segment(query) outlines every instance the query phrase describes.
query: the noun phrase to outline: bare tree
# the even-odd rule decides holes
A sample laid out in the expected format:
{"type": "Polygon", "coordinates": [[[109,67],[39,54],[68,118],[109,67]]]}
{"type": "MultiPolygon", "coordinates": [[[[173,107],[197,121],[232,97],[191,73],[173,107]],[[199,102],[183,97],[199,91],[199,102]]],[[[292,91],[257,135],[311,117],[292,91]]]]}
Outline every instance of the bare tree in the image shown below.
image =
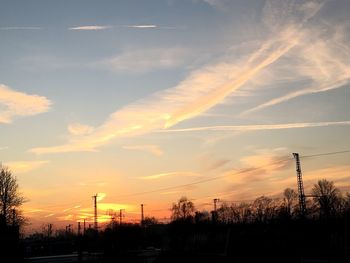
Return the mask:
{"type": "Polygon", "coordinates": [[[157,219],[154,217],[150,217],[146,216],[143,221],[143,225],[145,226],[149,226],[156,225],[159,223],[157,219]]]}
{"type": "Polygon", "coordinates": [[[333,182],[325,179],[323,179],[318,181],[318,183],[314,185],[312,189],[312,193],[315,197],[314,198],[315,203],[318,205],[320,216],[323,217],[327,218],[335,215],[337,211],[341,201],[341,195],[339,190],[335,187],[333,182]]]}
{"type": "Polygon", "coordinates": [[[17,179],[13,176],[11,172],[7,167],[0,165],[0,214],[4,219],[7,224],[20,225],[24,223],[24,220],[20,213],[18,208],[22,205],[25,200],[19,192],[18,189],[17,179]]]}
{"type": "Polygon", "coordinates": [[[253,204],[253,208],[255,212],[255,219],[259,222],[263,222],[265,223],[274,218],[276,211],[277,207],[276,202],[272,199],[268,197],[264,196],[262,196],[254,200],[253,204]]]}
{"type": "Polygon", "coordinates": [[[233,214],[233,207],[228,205],[229,204],[225,203],[226,202],[222,203],[220,208],[217,209],[216,214],[217,212],[217,217],[218,221],[225,223],[229,223],[233,222],[234,215],[233,214]]]}
{"type": "Polygon", "coordinates": [[[195,208],[193,202],[192,202],[186,198],[188,197],[181,197],[177,203],[173,203],[171,210],[172,212],[172,218],[173,220],[186,219],[190,218],[194,216],[195,208]]]}
{"type": "Polygon", "coordinates": [[[290,188],[286,188],[283,193],[284,199],[283,197],[285,211],[288,216],[291,217],[293,212],[292,209],[294,206],[297,200],[297,196],[298,196],[295,190],[290,188]]]}

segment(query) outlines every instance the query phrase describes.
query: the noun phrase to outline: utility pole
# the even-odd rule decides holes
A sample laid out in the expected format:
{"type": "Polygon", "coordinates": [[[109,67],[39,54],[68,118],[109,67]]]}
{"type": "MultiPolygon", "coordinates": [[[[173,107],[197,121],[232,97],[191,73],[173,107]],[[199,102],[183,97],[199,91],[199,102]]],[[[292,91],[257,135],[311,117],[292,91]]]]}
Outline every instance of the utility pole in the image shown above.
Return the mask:
{"type": "Polygon", "coordinates": [[[82,235],[81,234],[81,224],[82,223],[78,222],[78,236],[82,235]]]}
{"type": "Polygon", "coordinates": [[[78,234],[77,241],[78,257],[78,262],[82,262],[82,253],[81,238],[82,238],[81,235],[81,222],[78,222],[78,234]]]}
{"type": "Polygon", "coordinates": [[[71,226],[73,225],[70,224],[66,226],[66,235],[71,233],[71,226]]]}
{"type": "Polygon", "coordinates": [[[214,212],[218,211],[217,210],[217,202],[221,200],[217,198],[215,198],[214,200],[213,198],[214,206],[214,212]]]}
{"type": "Polygon", "coordinates": [[[52,234],[52,227],[53,225],[52,224],[48,224],[48,231],[47,235],[48,233],[48,238],[50,238],[52,234]]]}
{"type": "Polygon", "coordinates": [[[144,223],[144,204],[141,204],[141,225],[145,224],[144,223]]]}
{"type": "Polygon", "coordinates": [[[217,202],[221,200],[217,198],[215,198],[214,200],[213,198],[214,206],[214,210],[211,212],[212,216],[212,220],[215,224],[216,223],[218,218],[217,209],[217,202]]]}
{"type": "Polygon", "coordinates": [[[83,234],[85,237],[86,225],[86,220],[84,217],[83,230],[83,234]]]}
{"type": "Polygon", "coordinates": [[[297,153],[293,153],[293,157],[295,158],[296,164],[297,181],[298,187],[299,206],[302,218],[303,216],[304,218],[306,211],[306,205],[304,189],[303,184],[301,168],[299,154],[297,153]]]}
{"type": "Polygon", "coordinates": [[[94,199],[94,228],[97,232],[98,228],[97,215],[97,196],[99,195],[95,194],[95,195],[91,197],[94,199]]]}
{"type": "Polygon", "coordinates": [[[122,215],[123,217],[122,211],[125,209],[120,209],[119,214],[119,218],[120,226],[122,223],[122,215]]]}

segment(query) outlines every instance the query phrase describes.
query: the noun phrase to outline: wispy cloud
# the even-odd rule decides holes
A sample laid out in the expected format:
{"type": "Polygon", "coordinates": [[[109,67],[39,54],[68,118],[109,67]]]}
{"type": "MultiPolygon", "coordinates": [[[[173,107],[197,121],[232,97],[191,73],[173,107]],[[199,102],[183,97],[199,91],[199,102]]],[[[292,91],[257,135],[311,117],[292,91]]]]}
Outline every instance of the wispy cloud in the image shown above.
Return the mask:
{"type": "MultiPolygon", "coordinates": [[[[277,39],[270,43],[270,50],[268,54],[253,54],[254,60],[245,60],[239,69],[236,64],[230,64],[222,63],[193,72],[190,76],[175,87],[155,94],[148,98],[139,101],[113,113],[105,123],[99,127],[90,135],[86,136],[82,136],[80,140],[76,139],[70,143],[62,146],[43,148],[35,148],[30,151],[37,153],[67,152],[72,151],[87,151],[106,144],[116,137],[120,137],[141,134],[162,128],[168,128],[184,120],[197,116],[221,102],[229,95],[238,89],[263,69],[277,60],[292,48],[297,42],[297,38],[296,32],[288,30],[288,32],[284,32],[277,39]]],[[[164,63],[168,63],[166,59],[164,63]]]]}
{"type": "Polygon", "coordinates": [[[9,148],[8,146],[2,146],[4,147],[0,147],[0,150],[5,150],[9,148]]]}
{"type": "Polygon", "coordinates": [[[128,25],[125,27],[131,28],[144,29],[148,29],[157,28],[158,26],[154,24],[137,24],[135,25],[128,25]]]}
{"type": "Polygon", "coordinates": [[[178,67],[185,64],[191,56],[188,50],[184,48],[178,48],[145,48],[129,50],[126,50],[119,54],[113,57],[109,58],[97,63],[97,66],[117,73],[139,74],[153,71],[159,69],[167,69],[171,68],[178,67]]]}
{"type": "Polygon", "coordinates": [[[9,167],[11,170],[12,171],[17,174],[24,173],[37,169],[50,162],[48,161],[16,161],[12,162],[5,162],[5,165],[9,167]]]}
{"type": "Polygon", "coordinates": [[[147,152],[152,154],[156,156],[160,156],[164,153],[163,152],[159,147],[158,145],[127,145],[129,146],[125,146],[121,147],[124,149],[131,150],[137,150],[147,152]]]}
{"type": "Polygon", "coordinates": [[[333,126],[345,126],[350,125],[350,121],[337,121],[333,122],[316,122],[294,123],[281,124],[251,125],[236,125],[216,126],[212,126],[198,127],[178,129],[172,129],[162,130],[156,131],[161,133],[176,132],[184,132],[207,131],[238,131],[243,132],[248,131],[271,130],[289,129],[304,128],[322,127],[333,126]]]}
{"type": "MultiPolygon", "coordinates": [[[[40,154],[49,153],[83,151],[90,151],[109,143],[116,138],[143,134],[156,130],[169,128],[184,120],[196,117],[213,107],[221,103],[230,95],[235,92],[259,74],[263,70],[273,64],[288,53],[292,49],[299,45],[304,33],[299,26],[288,25],[277,33],[276,32],[267,40],[262,43],[260,48],[250,54],[231,63],[221,62],[207,66],[193,72],[184,80],[174,87],[154,94],[148,97],[126,106],[110,115],[108,119],[100,126],[95,128],[91,134],[73,138],[66,144],[57,146],[31,149],[31,152],[40,154]]],[[[144,52],[137,53],[136,57],[140,57],[138,62],[133,53],[125,53],[114,60],[116,70],[130,69],[134,67],[136,71],[141,69],[158,67],[159,62],[150,61],[149,59],[143,60],[144,52]]],[[[169,60],[168,54],[164,53],[164,58],[160,60],[162,66],[173,65],[172,56],[169,60]]],[[[108,62],[112,69],[113,60],[108,62]]],[[[152,52],[159,57],[158,52],[152,52]]],[[[229,59],[225,56],[224,60],[229,59]]]]}
{"type": "MultiPolygon", "coordinates": [[[[289,86],[294,86],[294,90],[262,103],[244,112],[242,115],[252,113],[259,110],[285,102],[292,99],[310,94],[328,91],[343,87],[350,83],[350,50],[347,44],[348,40],[347,34],[348,28],[347,22],[340,26],[332,24],[322,23],[319,29],[314,27],[303,29],[304,33],[297,46],[290,52],[286,56],[286,60],[281,63],[267,69],[261,77],[264,83],[256,84],[254,90],[265,86],[270,87],[276,83],[280,83],[281,78],[287,80],[289,86]]],[[[312,9],[315,13],[321,5],[317,5],[312,1],[303,5],[299,8],[306,12],[312,9]]],[[[268,23],[273,25],[273,20],[268,23]]]]}
{"type": "Polygon", "coordinates": [[[271,150],[266,152],[253,154],[252,155],[241,157],[239,165],[243,168],[238,168],[227,171],[224,174],[231,183],[242,185],[253,184],[263,181],[269,182],[280,178],[276,177],[276,172],[278,172],[289,168],[293,162],[292,158],[285,153],[279,151],[271,150]]]}
{"type": "Polygon", "coordinates": [[[215,170],[216,171],[226,166],[231,161],[230,159],[222,158],[217,158],[215,155],[206,153],[200,156],[198,159],[199,162],[202,170],[208,172],[206,171],[211,171],[215,170]]]}
{"type": "Polygon", "coordinates": [[[14,118],[22,116],[30,116],[45,112],[47,112],[50,108],[51,102],[46,98],[42,96],[35,95],[31,95],[13,90],[9,87],[0,83],[0,123],[11,123],[14,118]]]}
{"type": "Polygon", "coordinates": [[[55,215],[54,213],[51,213],[44,216],[44,218],[46,218],[51,217],[55,215]]]}
{"type": "Polygon", "coordinates": [[[169,173],[161,173],[147,176],[139,177],[139,179],[148,180],[152,180],[159,179],[167,177],[196,177],[200,176],[196,173],[190,172],[171,172],[169,173]]]}
{"type": "Polygon", "coordinates": [[[73,135],[84,135],[91,134],[93,132],[94,128],[88,125],[77,123],[73,123],[69,125],[68,128],[69,133],[73,135]]]}
{"type": "Polygon", "coordinates": [[[168,28],[166,27],[159,27],[158,25],[154,24],[132,24],[130,25],[86,25],[71,27],[68,28],[68,30],[79,31],[95,31],[111,29],[123,28],[140,29],[149,29],[164,28],[168,28]]]}
{"type": "Polygon", "coordinates": [[[63,209],[62,212],[65,212],[80,208],[82,206],[80,205],[75,205],[75,206],[63,209]]]}
{"type": "Polygon", "coordinates": [[[85,31],[93,31],[104,30],[112,28],[112,26],[106,25],[86,25],[84,26],[80,26],[72,27],[68,28],[68,30],[85,31]]]}
{"type": "Polygon", "coordinates": [[[106,193],[100,192],[102,193],[98,193],[97,196],[97,201],[101,201],[108,195],[106,193]]]}

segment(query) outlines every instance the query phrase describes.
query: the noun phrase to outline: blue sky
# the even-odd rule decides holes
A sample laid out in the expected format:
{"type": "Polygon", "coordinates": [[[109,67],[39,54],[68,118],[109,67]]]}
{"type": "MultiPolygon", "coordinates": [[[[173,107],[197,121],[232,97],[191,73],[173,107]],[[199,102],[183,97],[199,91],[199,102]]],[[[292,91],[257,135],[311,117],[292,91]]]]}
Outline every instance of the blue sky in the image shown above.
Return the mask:
{"type": "MultiPolygon", "coordinates": [[[[18,177],[21,188],[30,201],[26,203],[25,211],[32,211],[31,220],[62,222],[66,220],[76,221],[90,217],[90,196],[96,192],[102,194],[101,207],[128,207],[131,220],[137,211],[140,198],[147,201],[149,209],[161,207],[165,210],[157,212],[159,216],[167,216],[169,205],[183,194],[201,200],[210,200],[212,195],[227,197],[227,201],[253,198],[262,194],[278,195],[286,187],[294,187],[294,167],[291,159],[279,166],[274,163],[298,151],[303,155],[349,149],[350,48],[348,44],[350,35],[349,1],[330,0],[326,1],[281,0],[271,1],[188,0],[178,1],[6,1],[0,0],[0,160],[11,168],[18,177]],[[122,199],[121,195],[192,183],[219,175],[223,178],[198,185],[122,199]],[[238,171],[261,166],[268,168],[241,175],[238,171]],[[66,195],[60,200],[61,189],[66,189],[66,195]]],[[[344,189],[349,185],[349,164],[346,154],[304,160],[308,188],[321,176],[333,180],[344,189]]]]}

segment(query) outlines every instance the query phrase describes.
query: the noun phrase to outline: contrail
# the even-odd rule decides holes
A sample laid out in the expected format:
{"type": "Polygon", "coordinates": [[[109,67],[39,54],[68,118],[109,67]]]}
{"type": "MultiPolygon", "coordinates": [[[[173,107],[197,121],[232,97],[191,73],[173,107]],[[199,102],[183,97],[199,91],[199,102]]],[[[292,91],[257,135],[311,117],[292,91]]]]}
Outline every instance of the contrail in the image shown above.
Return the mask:
{"type": "Polygon", "coordinates": [[[304,128],[320,127],[333,126],[345,126],[350,125],[350,121],[339,121],[337,122],[320,122],[312,123],[314,122],[297,123],[277,124],[263,125],[265,124],[259,125],[237,125],[215,126],[209,126],[189,128],[179,129],[173,129],[161,130],[155,131],[160,133],[183,132],[209,131],[242,131],[240,132],[248,131],[271,130],[287,129],[304,128]]]}

